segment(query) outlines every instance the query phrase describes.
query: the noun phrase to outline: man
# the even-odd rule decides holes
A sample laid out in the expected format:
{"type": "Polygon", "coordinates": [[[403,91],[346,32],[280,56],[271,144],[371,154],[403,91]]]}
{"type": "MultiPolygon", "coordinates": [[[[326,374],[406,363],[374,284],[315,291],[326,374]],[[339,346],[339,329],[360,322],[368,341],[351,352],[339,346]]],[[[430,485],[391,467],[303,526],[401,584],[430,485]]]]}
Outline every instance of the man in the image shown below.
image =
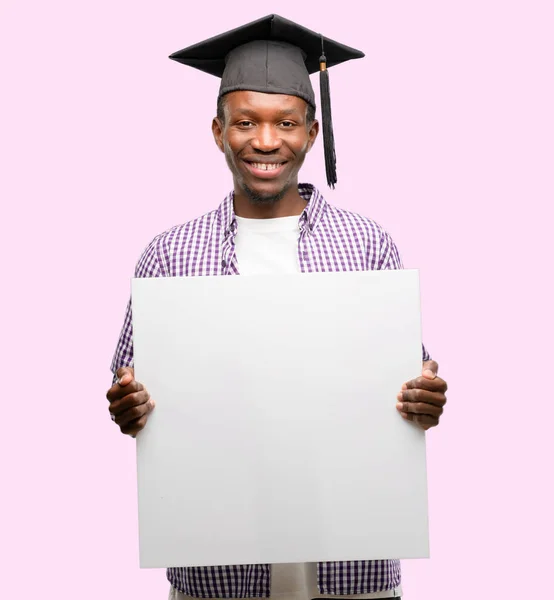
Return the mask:
{"type": "MultiPolygon", "coordinates": [[[[334,153],[326,67],[364,54],[330,40],[275,15],[270,16],[171,55],[177,60],[222,77],[217,114],[211,127],[215,141],[225,158],[233,177],[233,190],[217,209],[183,225],[179,225],[155,237],[139,259],[135,275],[141,277],[190,276],[339,271],[403,268],[391,237],[374,221],[329,205],[315,186],[298,183],[298,173],[319,132],[309,72],[321,68],[324,139],[328,184],[335,184],[334,153]]],[[[168,569],[171,599],[201,598],[277,597],[288,600],[305,600],[322,596],[369,598],[401,597],[399,560],[383,560],[291,565],[252,565],[168,569]]],[[[129,301],[124,325],[112,364],[114,383],[107,394],[111,416],[123,433],[135,436],[143,429],[155,404],[144,384],[134,380],[131,305],[129,301]]],[[[426,429],[438,424],[446,399],[446,382],[437,376],[438,366],[423,347],[422,375],[404,384],[397,397],[398,414],[426,429]]]]}

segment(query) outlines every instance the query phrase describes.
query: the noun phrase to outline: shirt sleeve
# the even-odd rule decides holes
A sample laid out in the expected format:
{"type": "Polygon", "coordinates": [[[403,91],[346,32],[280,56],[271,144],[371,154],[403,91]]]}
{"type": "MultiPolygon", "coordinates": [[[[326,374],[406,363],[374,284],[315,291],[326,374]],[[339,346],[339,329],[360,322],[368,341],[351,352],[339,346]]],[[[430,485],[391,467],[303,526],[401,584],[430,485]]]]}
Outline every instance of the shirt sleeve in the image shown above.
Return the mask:
{"type": "MultiPolygon", "coordinates": [[[[113,381],[116,379],[115,374],[119,368],[125,366],[134,367],[133,340],[132,317],[132,301],[130,297],[126,309],[123,325],[112,361],[111,366],[111,370],[114,376],[113,381]]],[[[158,277],[162,276],[158,251],[159,236],[153,240],[143,252],[136,265],[134,277],[138,278],[145,277],[158,277]]]]}
{"type": "MultiPolygon", "coordinates": [[[[404,269],[400,255],[396,246],[390,235],[386,232],[382,232],[380,251],[380,256],[378,269],[404,269]]],[[[422,343],[422,361],[426,361],[431,360],[430,354],[422,343]]]]}

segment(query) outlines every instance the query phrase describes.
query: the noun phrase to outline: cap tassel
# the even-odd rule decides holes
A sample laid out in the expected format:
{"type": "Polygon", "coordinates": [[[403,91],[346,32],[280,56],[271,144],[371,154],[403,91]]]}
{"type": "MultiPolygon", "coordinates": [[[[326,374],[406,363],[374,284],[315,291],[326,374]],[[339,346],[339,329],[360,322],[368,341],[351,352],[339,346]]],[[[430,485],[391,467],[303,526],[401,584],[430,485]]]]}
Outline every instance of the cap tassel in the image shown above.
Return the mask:
{"type": "Polygon", "coordinates": [[[324,50],[323,36],[321,36],[322,52],[320,59],[320,82],[321,104],[323,133],[324,151],[327,181],[328,184],[333,190],[337,182],[336,165],[336,158],[332,120],[331,109],[330,91],[329,76],[327,68],[327,62],[324,50]]]}

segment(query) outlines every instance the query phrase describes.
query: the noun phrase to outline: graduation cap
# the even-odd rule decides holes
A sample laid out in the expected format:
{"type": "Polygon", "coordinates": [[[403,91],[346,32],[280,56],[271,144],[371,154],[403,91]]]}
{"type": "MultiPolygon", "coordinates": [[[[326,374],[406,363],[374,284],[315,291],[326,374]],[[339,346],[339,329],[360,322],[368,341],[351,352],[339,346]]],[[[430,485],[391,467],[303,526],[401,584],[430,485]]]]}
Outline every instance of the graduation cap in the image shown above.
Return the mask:
{"type": "Polygon", "coordinates": [[[364,57],[364,53],[325,37],[278,15],[272,14],[171,54],[169,58],[221,78],[221,84],[218,98],[232,91],[243,90],[299,96],[316,109],[315,97],[309,75],[320,71],[321,108],[327,181],[332,189],[337,181],[336,170],[336,160],[331,112],[328,68],[352,59],[364,57]]]}

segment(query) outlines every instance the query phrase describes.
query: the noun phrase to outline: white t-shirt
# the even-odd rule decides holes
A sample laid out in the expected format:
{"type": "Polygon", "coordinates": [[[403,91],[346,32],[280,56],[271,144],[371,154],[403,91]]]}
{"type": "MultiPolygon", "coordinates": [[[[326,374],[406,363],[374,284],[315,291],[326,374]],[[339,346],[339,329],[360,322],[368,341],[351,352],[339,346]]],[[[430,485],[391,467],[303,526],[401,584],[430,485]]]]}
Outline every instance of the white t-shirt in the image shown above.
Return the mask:
{"type": "Polygon", "coordinates": [[[299,273],[300,269],[298,258],[299,216],[265,219],[251,219],[237,216],[237,230],[235,238],[235,248],[240,275],[254,275],[280,273],[299,273]]]}
{"type": "MultiPolygon", "coordinates": [[[[240,275],[257,275],[277,273],[301,273],[298,258],[299,216],[265,219],[250,219],[237,216],[237,232],[235,238],[235,248],[240,275]]],[[[272,564],[271,583],[271,599],[280,600],[311,600],[316,598],[329,599],[335,596],[320,594],[317,585],[317,563],[312,563],[272,564]]],[[[403,593],[400,586],[392,590],[370,594],[343,595],[339,598],[364,599],[379,599],[392,597],[393,592],[399,597],[403,593]]],[[[170,600],[190,600],[189,597],[172,589],[169,596],[170,600]]]]}

